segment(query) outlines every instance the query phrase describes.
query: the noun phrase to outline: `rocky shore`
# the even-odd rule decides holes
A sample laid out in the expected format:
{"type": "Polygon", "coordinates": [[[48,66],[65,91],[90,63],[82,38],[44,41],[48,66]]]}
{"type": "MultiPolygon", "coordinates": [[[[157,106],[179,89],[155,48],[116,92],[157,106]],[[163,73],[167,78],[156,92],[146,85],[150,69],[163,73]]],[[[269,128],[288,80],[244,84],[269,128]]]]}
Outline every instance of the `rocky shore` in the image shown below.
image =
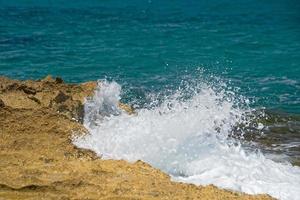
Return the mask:
{"type": "MultiPolygon", "coordinates": [[[[5,77],[0,77],[0,200],[19,199],[140,199],[259,199],[273,199],[266,195],[259,195],[255,196],[219,189],[211,185],[204,187],[187,184],[172,182],[169,176],[141,161],[134,163],[129,163],[125,161],[103,160],[91,151],[78,148],[72,144],[72,137],[77,135],[88,134],[82,123],[84,112],[83,105],[85,97],[92,96],[97,82],[89,82],[81,84],[67,84],[60,78],[53,78],[49,76],[44,79],[35,81],[24,81],[12,80],[5,77]]],[[[131,112],[130,107],[120,103],[121,108],[131,112]]]]}

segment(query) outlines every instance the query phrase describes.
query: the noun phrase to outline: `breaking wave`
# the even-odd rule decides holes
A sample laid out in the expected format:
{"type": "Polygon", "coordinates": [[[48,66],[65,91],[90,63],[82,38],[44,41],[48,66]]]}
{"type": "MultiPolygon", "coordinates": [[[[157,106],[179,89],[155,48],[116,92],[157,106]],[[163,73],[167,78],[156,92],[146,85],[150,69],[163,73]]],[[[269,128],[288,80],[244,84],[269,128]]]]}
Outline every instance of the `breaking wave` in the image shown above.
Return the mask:
{"type": "Polygon", "coordinates": [[[213,184],[222,188],[235,190],[251,194],[267,193],[274,197],[281,199],[300,199],[300,168],[287,163],[279,163],[267,158],[257,149],[247,149],[243,147],[243,142],[235,137],[231,137],[236,131],[243,132],[239,127],[248,126],[251,121],[251,111],[247,105],[247,99],[238,96],[232,92],[213,87],[206,83],[198,84],[179,89],[159,100],[157,96],[150,95],[152,100],[149,106],[135,110],[136,114],[130,115],[118,108],[121,91],[121,86],[115,82],[99,81],[94,97],[87,99],[85,106],[85,113],[84,124],[90,134],[75,139],[74,143],[79,147],[93,150],[104,159],[123,159],[133,162],[137,160],[143,160],[171,175],[174,180],[202,185],[213,184]]]}

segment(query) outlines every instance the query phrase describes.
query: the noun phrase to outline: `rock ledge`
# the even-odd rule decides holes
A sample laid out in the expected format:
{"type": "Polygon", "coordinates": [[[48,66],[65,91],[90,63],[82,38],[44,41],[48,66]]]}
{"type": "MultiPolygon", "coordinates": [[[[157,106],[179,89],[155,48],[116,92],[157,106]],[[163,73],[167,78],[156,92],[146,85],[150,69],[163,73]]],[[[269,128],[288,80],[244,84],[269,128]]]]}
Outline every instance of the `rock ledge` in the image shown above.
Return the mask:
{"type": "MultiPolygon", "coordinates": [[[[84,97],[92,95],[97,82],[90,82],[82,84],[65,84],[61,78],[53,78],[49,76],[42,80],[36,81],[25,81],[11,80],[5,77],[0,77],[0,199],[65,199],[173,199],[272,199],[266,195],[253,196],[219,189],[213,186],[201,187],[189,184],[171,182],[169,176],[141,161],[131,164],[125,161],[107,160],[101,160],[91,151],[77,148],[72,144],[71,137],[77,134],[83,134],[87,132],[80,122],[82,122],[84,97]]],[[[121,104],[126,109],[130,108],[125,105],[121,104]]]]}

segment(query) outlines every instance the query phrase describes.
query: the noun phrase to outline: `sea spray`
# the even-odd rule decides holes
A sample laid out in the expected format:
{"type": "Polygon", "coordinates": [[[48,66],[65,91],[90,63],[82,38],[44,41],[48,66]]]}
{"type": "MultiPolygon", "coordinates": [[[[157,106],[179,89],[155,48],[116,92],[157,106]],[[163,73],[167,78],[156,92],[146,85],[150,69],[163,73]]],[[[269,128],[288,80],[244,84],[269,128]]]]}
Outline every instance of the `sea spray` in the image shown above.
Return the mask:
{"type": "Polygon", "coordinates": [[[115,82],[108,83],[107,81],[101,81],[103,82],[98,81],[96,91],[95,89],[94,96],[89,98],[85,104],[84,109],[85,113],[84,118],[85,126],[89,128],[94,128],[100,123],[101,123],[104,117],[112,115],[116,115],[120,114],[120,110],[118,108],[118,103],[120,99],[121,86],[119,85],[115,82]]]}
{"type": "Polygon", "coordinates": [[[238,98],[234,99],[234,93],[216,89],[208,84],[203,83],[186,90],[180,89],[168,96],[159,104],[153,103],[153,106],[136,110],[137,115],[129,115],[117,107],[120,99],[121,86],[114,82],[103,81],[98,83],[98,87],[93,98],[86,100],[84,124],[90,134],[73,141],[77,146],[93,150],[104,159],[124,159],[133,162],[140,159],[170,174],[174,180],[204,185],[213,184],[222,188],[231,189],[252,194],[266,193],[280,199],[300,199],[300,168],[294,167],[287,163],[278,163],[267,158],[258,151],[244,149],[240,141],[230,136],[238,125],[242,124],[247,125],[249,121],[246,115],[249,110],[242,108],[237,102],[245,100],[238,98]],[[189,90],[189,96],[184,92],[189,90]]]}

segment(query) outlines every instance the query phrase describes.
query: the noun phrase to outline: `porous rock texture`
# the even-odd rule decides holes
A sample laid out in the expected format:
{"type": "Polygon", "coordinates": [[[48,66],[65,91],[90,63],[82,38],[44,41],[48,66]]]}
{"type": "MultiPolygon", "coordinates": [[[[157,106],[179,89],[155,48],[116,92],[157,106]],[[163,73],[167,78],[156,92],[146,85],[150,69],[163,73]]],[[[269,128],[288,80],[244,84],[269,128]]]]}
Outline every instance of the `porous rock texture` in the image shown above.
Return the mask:
{"type": "MultiPolygon", "coordinates": [[[[97,82],[89,82],[81,84],[65,84],[61,78],[46,77],[45,79],[36,81],[24,81],[12,80],[5,77],[0,77],[0,200],[21,199],[60,199],[64,200],[71,199],[173,199],[184,200],[182,199],[272,199],[266,195],[258,195],[254,196],[220,189],[211,185],[205,187],[188,184],[172,182],[169,176],[141,161],[130,163],[125,161],[109,160],[101,160],[94,152],[75,147],[72,143],[72,137],[83,134],[88,134],[82,123],[84,98],[92,95],[97,82]]],[[[121,103],[120,108],[133,112],[127,105],[121,103]]]]}

